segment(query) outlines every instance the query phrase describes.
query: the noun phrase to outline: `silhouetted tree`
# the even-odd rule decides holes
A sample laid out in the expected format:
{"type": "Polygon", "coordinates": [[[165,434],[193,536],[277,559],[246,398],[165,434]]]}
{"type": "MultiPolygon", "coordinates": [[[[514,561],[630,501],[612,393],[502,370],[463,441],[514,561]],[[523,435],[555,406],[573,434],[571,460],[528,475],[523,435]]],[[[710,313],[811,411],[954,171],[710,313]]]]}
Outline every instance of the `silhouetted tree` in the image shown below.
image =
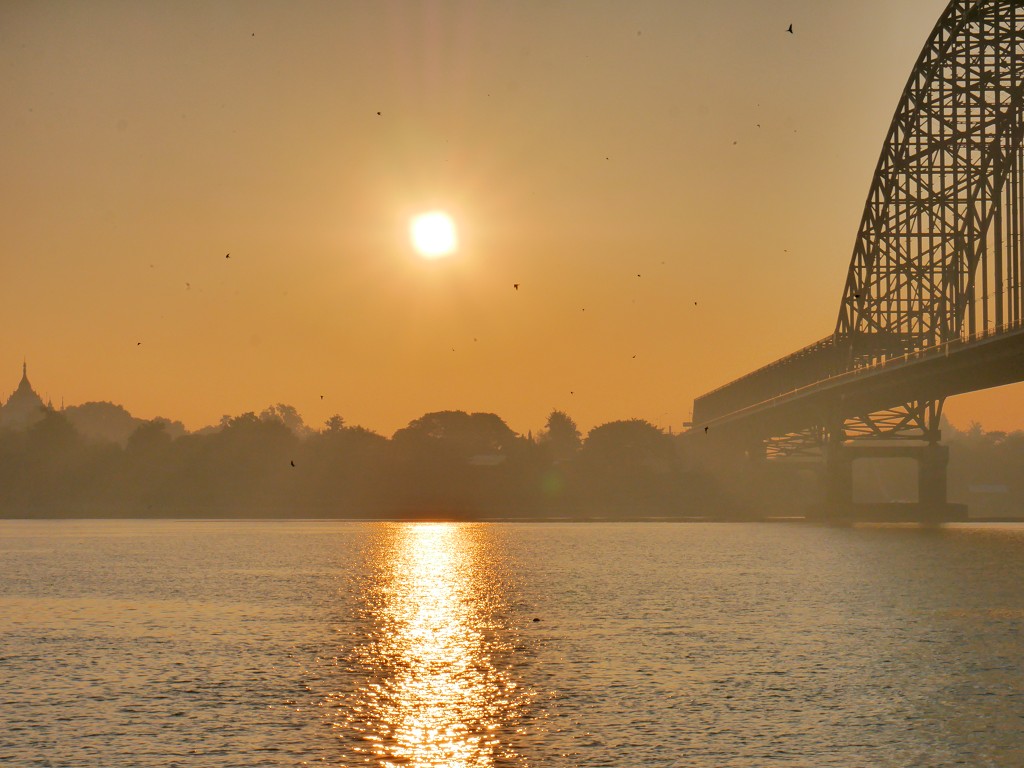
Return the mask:
{"type": "Polygon", "coordinates": [[[143,456],[164,455],[171,445],[173,440],[167,422],[159,419],[145,421],[138,425],[128,438],[126,442],[126,449],[131,453],[143,456]]]}
{"type": "Polygon", "coordinates": [[[294,434],[300,437],[305,437],[312,432],[305,424],[303,418],[293,406],[280,403],[268,407],[261,412],[260,419],[265,421],[269,420],[271,421],[276,420],[281,422],[294,434]]]}
{"type": "Polygon", "coordinates": [[[371,517],[381,513],[383,490],[395,481],[387,472],[388,441],[385,437],[360,426],[346,427],[342,417],[336,415],[328,419],[323,429],[311,435],[302,446],[301,463],[296,469],[303,479],[299,494],[316,514],[344,517],[371,517]]]}
{"type": "Polygon", "coordinates": [[[577,467],[577,480],[583,483],[586,490],[584,497],[588,504],[619,515],[630,515],[672,512],[679,503],[678,488],[678,464],[673,439],[653,425],[643,420],[635,419],[607,423],[591,430],[581,450],[577,467]]]}
{"type": "Polygon", "coordinates": [[[41,420],[29,427],[25,434],[25,450],[20,461],[22,468],[22,501],[42,514],[75,515],[104,513],[104,502],[112,499],[115,491],[116,465],[119,449],[115,444],[88,444],[62,413],[46,408],[41,420]]]}
{"type": "MultiPolygon", "coordinates": [[[[143,422],[111,403],[95,403],[73,411],[93,434],[118,439],[125,425],[136,425],[122,443],[84,438],[66,414],[49,410],[29,429],[0,429],[0,516],[62,515],[288,516],[292,514],[346,517],[390,515],[480,515],[489,516],[658,513],[676,511],[681,486],[697,487],[697,472],[680,473],[673,440],[648,423],[637,420],[601,425],[581,441],[577,425],[562,411],[552,411],[538,442],[516,435],[497,414],[443,411],[424,414],[389,439],[362,427],[349,427],[340,415],[332,416],[319,431],[310,430],[294,408],[280,403],[262,411],[224,417],[216,427],[180,435],[181,425],[162,419],[143,422]]],[[[973,456],[990,468],[1020,466],[1024,438],[978,432],[964,439],[973,456]]]]}
{"type": "Polygon", "coordinates": [[[291,465],[298,451],[299,439],[280,418],[259,418],[253,411],[226,419],[222,429],[216,433],[179,439],[175,444],[183,453],[179,468],[182,474],[178,505],[192,505],[218,513],[251,516],[286,513],[294,504],[296,479],[291,465]]]}
{"type": "Polygon", "coordinates": [[[949,480],[949,496],[951,500],[968,503],[972,515],[1024,516],[1024,432],[985,431],[974,421],[962,432],[947,424],[943,426],[943,436],[950,449],[949,480]]]}
{"type": "Polygon", "coordinates": [[[323,430],[321,430],[321,434],[326,433],[340,432],[345,426],[345,422],[344,418],[337,414],[335,414],[326,420],[323,430]]]}
{"type": "Polygon", "coordinates": [[[463,514],[487,510],[497,513],[521,506],[516,480],[523,467],[526,441],[519,437],[495,414],[442,411],[425,414],[394,434],[392,444],[398,475],[406,484],[395,487],[394,503],[400,508],[427,513],[463,514]]]}
{"type": "Polygon", "coordinates": [[[429,413],[413,421],[406,427],[397,431],[393,437],[395,445],[421,447],[439,450],[465,460],[488,455],[496,456],[509,449],[518,438],[499,416],[491,413],[467,413],[463,411],[441,411],[429,413]]]}
{"type": "Polygon", "coordinates": [[[124,407],[108,402],[90,402],[75,406],[68,406],[62,412],[78,433],[86,438],[120,443],[124,445],[128,438],[142,422],[134,417],[124,407]]]}
{"type": "Polygon", "coordinates": [[[574,420],[564,412],[555,409],[548,417],[545,428],[539,438],[539,444],[543,446],[550,461],[556,463],[570,460],[575,457],[582,445],[581,435],[574,420]]]}

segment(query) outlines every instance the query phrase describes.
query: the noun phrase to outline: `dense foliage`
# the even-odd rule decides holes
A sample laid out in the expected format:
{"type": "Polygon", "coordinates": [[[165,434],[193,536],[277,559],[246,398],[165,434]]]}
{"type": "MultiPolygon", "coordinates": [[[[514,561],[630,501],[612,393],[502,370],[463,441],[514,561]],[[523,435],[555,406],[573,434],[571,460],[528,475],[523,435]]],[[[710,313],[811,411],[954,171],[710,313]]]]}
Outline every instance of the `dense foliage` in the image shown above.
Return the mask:
{"type": "MultiPolygon", "coordinates": [[[[643,420],[614,421],[594,428],[584,437],[568,414],[554,410],[538,437],[517,435],[496,414],[446,411],[425,414],[388,438],[334,416],[319,430],[308,428],[293,407],[282,405],[223,419],[219,426],[188,434],[175,421],[137,421],[109,404],[89,404],[74,411],[48,411],[27,430],[0,430],[0,517],[161,516],[185,517],[476,518],[598,518],[683,517],[730,518],[799,513],[820,494],[820,466],[806,463],[746,462],[728,466],[705,461],[699,441],[672,436],[643,420]]],[[[968,502],[974,515],[1015,516],[1024,511],[1024,433],[985,432],[976,425],[962,433],[947,426],[944,431],[950,450],[949,499],[968,502]]],[[[862,500],[913,500],[915,467],[890,461],[864,462],[855,477],[855,495],[862,500]]]]}
{"type": "Polygon", "coordinates": [[[571,418],[556,410],[537,439],[516,434],[496,414],[447,411],[425,414],[388,438],[334,416],[319,431],[308,428],[292,407],[278,404],[261,412],[224,418],[218,428],[185,435],[168,421],[141,422],[120,442],[105,420],[101,431],[85,435],[64,412],[47,411],[41,420],[24,431],[0,431],[0,515],[10,517],[118,516],[253,517],[619,517],[702,515],[723,509],[708,477],[688,466],[676,440],[645,421],[633,420],[601,425],[583,439],[571,418]]]}

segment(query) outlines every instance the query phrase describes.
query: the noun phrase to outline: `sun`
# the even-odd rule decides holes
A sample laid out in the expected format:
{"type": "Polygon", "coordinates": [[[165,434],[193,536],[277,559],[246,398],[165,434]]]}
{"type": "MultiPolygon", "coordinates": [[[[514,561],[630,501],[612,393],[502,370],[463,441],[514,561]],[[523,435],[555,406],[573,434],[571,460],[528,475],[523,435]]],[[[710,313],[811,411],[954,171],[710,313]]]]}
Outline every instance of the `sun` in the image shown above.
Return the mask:
{"type": "Polygon", "coordinates": [[[437,259],[450,255],[458,249],[458,239],[454,221],[448,214],[442,211],[431,211],[414,216],[410,223],[410,239],[415,250],[425,259],[437,259]]]}

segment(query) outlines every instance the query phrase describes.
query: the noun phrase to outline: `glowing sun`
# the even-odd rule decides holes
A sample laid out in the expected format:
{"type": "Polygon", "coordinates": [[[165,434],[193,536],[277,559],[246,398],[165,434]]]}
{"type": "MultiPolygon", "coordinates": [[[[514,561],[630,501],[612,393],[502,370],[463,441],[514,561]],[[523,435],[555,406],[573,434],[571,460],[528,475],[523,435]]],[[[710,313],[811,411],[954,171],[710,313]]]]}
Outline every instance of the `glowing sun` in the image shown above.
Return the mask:
{"type": "Polygon", "coordinates": [[[435,259],[450,255],[456,251],[458,246],[458,241],[455,223],[449,215],[442,211],[431,211],[413,217],[410,223],[410,237],[413,247],[425,259],[435,259]]]}

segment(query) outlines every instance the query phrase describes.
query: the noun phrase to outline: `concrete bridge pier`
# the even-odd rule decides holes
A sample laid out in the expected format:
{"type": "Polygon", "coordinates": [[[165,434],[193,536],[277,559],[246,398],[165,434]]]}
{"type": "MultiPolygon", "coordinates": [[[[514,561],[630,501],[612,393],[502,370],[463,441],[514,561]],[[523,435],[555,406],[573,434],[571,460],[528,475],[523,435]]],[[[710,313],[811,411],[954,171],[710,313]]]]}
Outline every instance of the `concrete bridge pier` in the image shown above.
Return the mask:
{"type": "Polygon", "coordinates": [[[825,501],[821,513],[823,518],[856,521],[940,523],[967,519],[967,505],[950,503],[947,497],[947,470],[949,459],[949,448],[933,440],[923,445],[870,445],[863,443],[858,445],[830,440],[825,453],[825,501]],[[854,498],[853,475],[853,462],[862,458],[912,458],[917,462],[918,476],[918,497],[916,502],[857,502],[854,498]]]}
{"type": "Polygon", "coordinates": [[[853,454],[842,442],[830,440],[826,446],[824,476],[825,504],[826,510],[833,510],[838,513],[843,512],[852,513],[854,500],[853,487],[853,454]]]}
{"type": "Polygon", "coordinates": [[[917,454],[918,468],[918,501],[920,505],[927,507],[940,507],[948,505],[947,492],[947,470],[949,459],[949,450],[947,446],[932,442],[922,447],[917,454]]]}

